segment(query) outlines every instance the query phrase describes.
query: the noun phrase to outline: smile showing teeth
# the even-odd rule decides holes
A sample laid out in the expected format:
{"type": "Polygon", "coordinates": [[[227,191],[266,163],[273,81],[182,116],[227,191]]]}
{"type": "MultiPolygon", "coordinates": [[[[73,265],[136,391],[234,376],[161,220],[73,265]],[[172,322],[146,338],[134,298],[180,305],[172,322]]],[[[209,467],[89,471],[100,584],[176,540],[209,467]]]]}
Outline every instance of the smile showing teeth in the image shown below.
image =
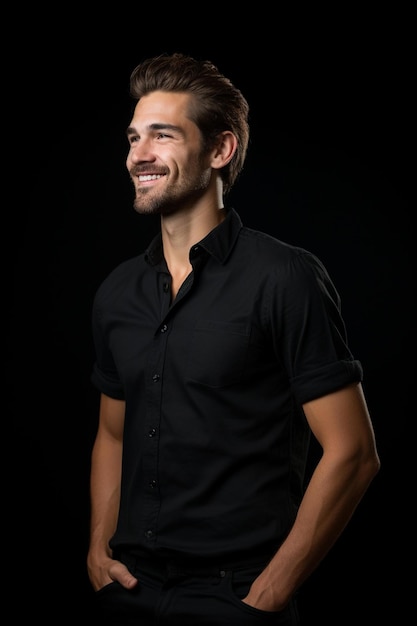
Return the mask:
{"type": "Polygon", "coordinates": [[[162,177],[163,176],[158,174],[154,174],[152,175],[140,175],[138,176],[139,182],[144,182],[158,179],[162,177]]]}

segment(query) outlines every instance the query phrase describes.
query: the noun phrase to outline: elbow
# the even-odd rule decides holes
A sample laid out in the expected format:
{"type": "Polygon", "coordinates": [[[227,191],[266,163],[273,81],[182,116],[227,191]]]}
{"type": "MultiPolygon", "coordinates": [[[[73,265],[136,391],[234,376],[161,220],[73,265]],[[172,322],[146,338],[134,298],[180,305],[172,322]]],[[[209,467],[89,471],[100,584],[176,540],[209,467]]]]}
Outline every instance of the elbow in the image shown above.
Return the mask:
{"type": "Polygon", "coordinates": [[[360,447],[354,451],[351,450],[349,454],[345,457],[340,468],[344,467],[345,475],[352,485],[355,484],[360,492],[364,492],[380,471],[381,464],[380,459],[374,445],[370,447],[360,447]]]}
{"type": "Polygon", "coordinates": [[[370,463],[371,467],[370,470],[371,474],[371,478],[373,478],[379,473],[381,466],[381,462],[380,458],[376,452],[375,453],[370,463]]]}
{"type": "Polygon", "coordinates": [[[380,471],[381,466],[381,462],[378,454],[375,449],[369,453],[366,458],[363,458],[361,465],[361,472],[363,483],[366,485],[371,483],[380,471]]]}

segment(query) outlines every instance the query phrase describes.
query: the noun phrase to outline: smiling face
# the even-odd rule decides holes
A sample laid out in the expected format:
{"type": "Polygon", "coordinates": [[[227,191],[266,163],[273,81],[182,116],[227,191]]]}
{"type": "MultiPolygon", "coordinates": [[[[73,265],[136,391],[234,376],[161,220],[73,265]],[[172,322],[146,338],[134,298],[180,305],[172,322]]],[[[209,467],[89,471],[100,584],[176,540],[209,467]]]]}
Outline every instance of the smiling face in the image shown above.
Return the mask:
{"type": "Polygon", "coordinates": [[[204,154],[202,147],[203,143],[202,136],[197,126],[187,115],[190,97],[188,94],[156,91],[143,96],[137,103],[127,134],[130,147],[126,163],[135,191],[134,209],[140,213],[157,213],[165,215],[186,209],[191,206],[207,193],[211,179],[210,154],[204,154]]]}

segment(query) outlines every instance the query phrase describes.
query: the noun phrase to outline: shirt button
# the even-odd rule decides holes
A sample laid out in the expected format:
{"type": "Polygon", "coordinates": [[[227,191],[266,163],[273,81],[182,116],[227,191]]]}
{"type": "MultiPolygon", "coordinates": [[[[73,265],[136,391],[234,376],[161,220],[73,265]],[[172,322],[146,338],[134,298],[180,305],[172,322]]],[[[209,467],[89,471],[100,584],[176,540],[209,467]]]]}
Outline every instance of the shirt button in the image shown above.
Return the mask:
{"type": "Polygon", "coordinates": [[[156,484],[156,480],[151,480],[149,484],[149,486],[151,489],[155,489],[157,482],[156,484]]]}
{"type": "Polygon", "coordinates": [[[161,325],[160,331],[161,333],[165,333],[166,332],[168,327],[167,326],[165,323],[162,327],[161,325]]]}
{"type": "Polygon", "coordinates": [[[169,288],[169,284],[168,282],[164,282],[163,285],[163,290],[166,294],[168,292],[169,288]]]}
{"type": "Polygon", "coordinates": [[[152,538],[154,534],[152,530],[147,530],[145,533],[145,537],[148,539],[151,539],[152,538]]]}
{"type": "Polygon", "coordinates": [[[158,374],[154,374],[152,377],[153,382],[157,383],[160,379],[160,375],[158,374]]]}
{"type": "Polygon", "coordinates": [[[156,430],[155,428],[151,428],[148,432],[148,436],[151,438],[155,436],[156,434],[156,430]]]}

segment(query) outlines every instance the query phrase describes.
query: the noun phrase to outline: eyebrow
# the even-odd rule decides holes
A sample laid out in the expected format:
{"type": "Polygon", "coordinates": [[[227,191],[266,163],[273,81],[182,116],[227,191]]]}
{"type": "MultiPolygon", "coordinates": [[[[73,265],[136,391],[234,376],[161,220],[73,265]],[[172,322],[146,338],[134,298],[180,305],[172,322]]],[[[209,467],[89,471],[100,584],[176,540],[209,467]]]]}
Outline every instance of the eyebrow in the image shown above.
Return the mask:
{"type": "MultiPolygon", "coordinates": [[[[178,126],[166,123],[153,123],[148,126],[149,130],[157,131],[164,130],[170,130],[181,134],[182,135],[184,134],[182,129],[178,126]]],[[[136,128],[129,126],[126,130],[127,137],[128,136],[137,134],[136,128]]]]}

